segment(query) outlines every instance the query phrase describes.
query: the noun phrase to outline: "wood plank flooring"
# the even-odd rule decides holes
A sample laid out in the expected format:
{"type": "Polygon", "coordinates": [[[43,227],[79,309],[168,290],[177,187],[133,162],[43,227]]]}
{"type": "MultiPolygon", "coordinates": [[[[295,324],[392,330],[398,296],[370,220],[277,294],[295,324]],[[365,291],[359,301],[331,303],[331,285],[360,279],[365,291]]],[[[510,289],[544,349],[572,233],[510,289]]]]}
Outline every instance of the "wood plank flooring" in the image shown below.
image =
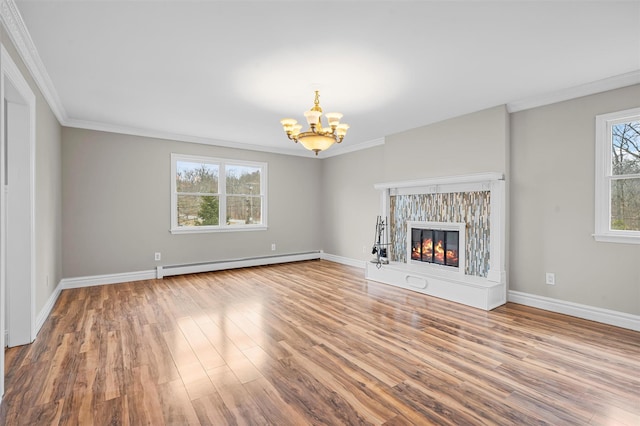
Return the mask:
{"type": "Polygon", "coordinates": [[[6,350],[6,392],[0,411],[0,425],[299,425],[312,424],[347,425],[474,425],[478,424],[519,425],[640,425],[640,333],[513,304],[486,312],[363,279],[362,270],[326,261],[310,261],[63,291],[34,344],[6,350]]]}

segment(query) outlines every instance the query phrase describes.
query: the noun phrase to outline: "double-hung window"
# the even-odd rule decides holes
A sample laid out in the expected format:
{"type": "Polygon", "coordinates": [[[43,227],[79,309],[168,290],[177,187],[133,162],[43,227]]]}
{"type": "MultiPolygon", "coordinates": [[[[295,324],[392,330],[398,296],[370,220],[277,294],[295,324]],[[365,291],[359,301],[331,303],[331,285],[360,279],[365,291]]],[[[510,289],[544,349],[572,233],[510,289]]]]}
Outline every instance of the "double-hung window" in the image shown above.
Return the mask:
{"type": "Polygon", "coordinates": [[[594,238],[598,241],[640,244],[640,108],[633,109],[596,116],[596,150],[595,231],[594,238]]]}
{"type": "Polygon", "coordinates": [[[209,232],[243,230],[266,230],[267,184],[267,164],[263,163],[199,156],[185,155],[173,153],[171,157],[172,188],[171,199],[171,233],[209,232]]]}

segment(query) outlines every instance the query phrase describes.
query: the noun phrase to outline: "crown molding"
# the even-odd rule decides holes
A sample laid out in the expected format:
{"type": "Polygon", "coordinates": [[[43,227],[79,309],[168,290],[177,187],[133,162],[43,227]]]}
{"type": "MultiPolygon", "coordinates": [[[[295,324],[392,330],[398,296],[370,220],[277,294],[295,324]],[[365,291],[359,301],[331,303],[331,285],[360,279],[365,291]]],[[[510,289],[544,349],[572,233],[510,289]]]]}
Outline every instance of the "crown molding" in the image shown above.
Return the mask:
{"type": "Polygon", "coordinates": [[[38,53],[34,43],[19,12],[14,0],[2,0],[0,3],[0,21],[4,26],[12,42],[46,100],[59,122],[64,124],[67,120],[67,115],[53,83],[38,53]]]}
{"type": "Polygon", "coordinates": [[[630,72],[584,84],[516,101],[507,104],[507,111],[511,113],[525,110],[556,103],[581,97],[603,92],[633,85],[640,84],[640,70],[635,70],[630,72]]]}
{"type": "Polygon", "coordinates": [[[129,135],[182,142],[186,142],[230,148],[273,153],[287,155],[307,157],[311,158],[316,156],[311,152],[306,150],[281,148],[249,144],[196,136],[180,134],[163,131],[116,125],[105,123],[90,121],[71,119],[62,124],[66,127],[129,135]]]}
{"type": "Polygon", "coordinates": [[[281,148],[269,146],[256,145],[197,136],[180,134],[162,131],[110,124],[98,122],[73,119],[68,119],[62,124],[66,127],[122,134],[168,140],[201,144],[238,149],[304,157],[321,159],[366,149],[384,144],[385,138],[380,138],[351,146],[347,147],[337,146],[334,145],[330,150],[321,152],[317,157],[313,152],[304,149],[299,145],[294,148],[281,148]]]}
{"type": "Polygon", "coordinates": [[[371,148],[377,146],[384,145],[385,141],[384,137],[364,142],[346,146],[342,145],[337,146],[335,145],[329,150],[321,152],[319,156],[322,159],[341,155],[362,150],[371,148]]]}

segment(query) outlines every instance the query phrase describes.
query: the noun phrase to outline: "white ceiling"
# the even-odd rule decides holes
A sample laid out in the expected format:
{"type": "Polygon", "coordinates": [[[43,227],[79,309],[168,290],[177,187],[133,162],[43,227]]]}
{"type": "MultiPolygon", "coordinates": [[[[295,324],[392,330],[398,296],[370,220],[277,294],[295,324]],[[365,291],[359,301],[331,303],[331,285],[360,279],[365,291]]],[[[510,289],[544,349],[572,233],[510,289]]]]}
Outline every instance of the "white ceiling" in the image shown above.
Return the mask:
{"type": "Polygon", "coordinates": [[[57,115],[66,125],[161,136],[298,154],[307,152],[285,138],[278,120],[290,116],[304,122],[303,111],[312,106],[314,88],[320,88],[323,111],[340,111],[351,128],[341,147],[344,151],[371,144],[387,135],[501,104],[515,103],[617,76],[640,76],[640,1],[385,1],[89,1],[15,0],[17,7],[53,86],[48,89],[59,104],[57,115]]]}

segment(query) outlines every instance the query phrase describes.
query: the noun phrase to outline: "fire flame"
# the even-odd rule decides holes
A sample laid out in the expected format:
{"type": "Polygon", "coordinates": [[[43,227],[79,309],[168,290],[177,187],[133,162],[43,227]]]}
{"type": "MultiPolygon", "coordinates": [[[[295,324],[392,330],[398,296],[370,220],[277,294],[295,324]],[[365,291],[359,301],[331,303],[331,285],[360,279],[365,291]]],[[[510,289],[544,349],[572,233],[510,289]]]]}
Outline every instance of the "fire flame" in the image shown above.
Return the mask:
{"type": "Polygon", "coordinates": [[[431,257],[433,249],[433,241],[430,239],[424,239],[422,245],[422,253],[428,257],[431,257]]]}
{"type": "Polygon", "coordinates": [[[458,252],[455,250],[447,250],[447,264],[454,266],[458,266],[459,261],[458,256],[458,252]]]}
{"type": "Polygon", "coordinates": [[[434,257],[437,263],[444,263],[444,251],[443,242],[442,240],[438,240],[434,247],[434,257]]]}
{"type": "MultiPolygon", "coordinates": [[[[428,238],[423,240],[422,239],[422,244],[417,244],[412,247],[411,255],[411,259],[416,260],[421,260],[424,258],[431,259],[432,255],[436,263],[445,264],[445,257],[444,242],[440,239],[434,244],[432,239],[428,238]]],[[[458,266],[459,260],[457,250],[446,250],[446,264],[452,266],[458,266]]]]}
{"type": "Polygon", "coordinates": [[[414,246],[413,248],[412,246],[411,259],[416,260],[421,260],[421,254],[420,247],[418,247],[414,246]]]}

